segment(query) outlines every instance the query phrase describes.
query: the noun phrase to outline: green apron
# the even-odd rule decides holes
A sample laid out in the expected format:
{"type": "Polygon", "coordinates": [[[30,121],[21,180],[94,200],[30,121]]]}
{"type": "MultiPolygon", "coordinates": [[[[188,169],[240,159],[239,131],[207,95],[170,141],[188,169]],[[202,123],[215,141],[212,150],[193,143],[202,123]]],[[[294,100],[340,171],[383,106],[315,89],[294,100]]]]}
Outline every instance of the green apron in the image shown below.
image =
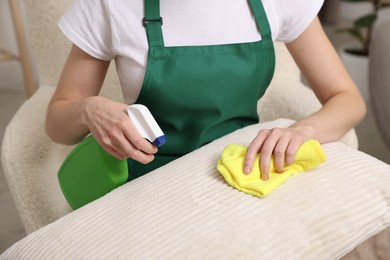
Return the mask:
{"type": "Polygon", "coordinates": [[[129,181],[157,168],[218,138],[238,129],[258,122],[257,101],[263,95],[273,76],[275,64],[275,56],[270,27],[261,0],[249,0],[262,39],[258,42],[204,46],[165,47],[161,28],[163,20],[160,16],[159,0],[145,0],[145,17],[143,21],[146,30],[149,46],[147,66],[144,80],[141,91],[136,103],[147,106],[167,137],[167,142],[160,148],[153,161],[147,165],[128,159],[129,181]]]}

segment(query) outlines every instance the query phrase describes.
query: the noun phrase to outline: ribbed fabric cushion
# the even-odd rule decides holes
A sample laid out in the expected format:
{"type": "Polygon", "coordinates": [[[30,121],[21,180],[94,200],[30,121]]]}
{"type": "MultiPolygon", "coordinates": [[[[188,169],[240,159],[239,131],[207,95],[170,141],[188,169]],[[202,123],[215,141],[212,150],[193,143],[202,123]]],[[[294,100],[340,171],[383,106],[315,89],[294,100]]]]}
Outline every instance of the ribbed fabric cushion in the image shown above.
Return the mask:
{"type": "Polygon", "coordinates": [[[281,127],[291,124],[290,120],[278,120],[245,128],[207,145],[151,173],[137,179],[115,190],[104,197],[82,208],[31,234],[7,250],[0,258],[13,259],[210,259],[337,259],[368,238],[378,233],[390,225],[390,166],[339,142],[323,145],[328,161],[313,169],[308,173],[304,172],[289,179],[280,187],[264,199],[243,193],[229,186],[214,167],[224,147],[231,143],[248,144],[260,128],[281,127]]]}

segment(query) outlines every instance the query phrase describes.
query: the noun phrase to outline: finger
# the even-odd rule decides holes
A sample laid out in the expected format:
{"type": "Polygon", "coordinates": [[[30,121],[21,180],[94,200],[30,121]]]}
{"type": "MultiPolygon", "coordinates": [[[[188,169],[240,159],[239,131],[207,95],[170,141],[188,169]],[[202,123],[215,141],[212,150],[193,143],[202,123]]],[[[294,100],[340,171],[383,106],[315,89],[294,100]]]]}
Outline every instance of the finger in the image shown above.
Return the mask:
{"type": "Polygon", "coordinates": [[[119,152],[112,147],[104,147],[102,146],[103,149],[116,158],[120,160],[123,160],[127,158],[127,156],[123,153],[119,152]]]}
{"type": "Polygon", "coordinates": [[[142,151],[138,150],[133,146],[131,150],[127,151],[128,157],[139,162],[143,164],[147,164],[154,160],[154,155],[150,154],[147,154],[142,151]]]}
{"type": "Polygon", "coordinates": [[[150,162],[154,159],[154,155],[147,154],[141,151],[130,142],[119,128],[113,129],[108,129],[102,137],[100,137],[101,142],[101,146],[107,151],[119,159],[131,158],[144,164],[146,164],[150,162]]]}
{"type": "Polygon", "coordinates": [[[139,135],[135,136],[133,135],[132,134],[131,139],[126,135],[126,136],[136,149],[142,151],[147,154],[154,154],[158,151],[157,147],[150,142],[146,139],[139,135]]]}
{"type": "Polygon", "coordinates": [[[126,125],[123,129],[123,133],[127,139],[131,142],[136,149],[142,151],[147,154],[154,154],[158,151],[157,147],[147,140],[140,135],[138,131],[135,127],[130,120],[126,120],[126,125]]]}
{"type": "Polygon", "coordinates": [[[267,137],[270,131],[270,130],[266,129],[268,130],[261,130],[255,138],[250,144],[248,147],[245,158],[244,165],[244,172],[245,174],[249,174],[252,170],[255,159],[262,146],[264,141],[267,137]]]}
{"type": "Polygon", "coordinates": [[[296,154],[300,146],[302,145],[303,141],[299,138],[294,138],[292,139],[291,139],[288,146],[286,150],[286,164],[289,165],[293,164],[295,161],[296,154]]]}
{"type": "Polygon", "coordinates": [[[113,144],[111,139],[107,136],[98,136],[100,137],[95,137],[96,140],[100,145],[103,149],[118,159],[121,160],[128,158],[126,154],[123,150],[119,148],[119,149],[113,144]]]}
{"type": "Polygon", "coordinates": [[[290,140],[291,139],[287,136],[284,136],[278,141],[274,150],[274,162],[275,170],[279,173],[285,172],[284,171],[286,150],[289,144],[290,140]]]}
{"type": "Polygon", "coordinates": [[[282,130],[277,128],[273,129],[272,129],[271,133],[265,141],[260,151],[261,157],[260,163],[261,177],[262,180],[268,180],[269,176],[271,158],[274,151],[276,145],[282,134],[282,130]]]}
{"type": "Polygon", "coordinates": [[[122,137],[117,139],[115,144],[114,144],[117,149],[123,154],[124,154],[126,158],[130,158],[144,164],[151,162],[154,158],[155,157],[151,154],[146,153],[142,151],[127,139],[126,136],[122,135],[122,137]]]}
{"type": "Polygon", "coordinates": [[[128,151],[119,151],[114,149],[116,148],[110,147],[103,147],[105,150],[116,158],[120,160],[124,160],[125,159],[130,158],[144,164],[150,163],[154,158],[154,156],[152,155],[146,154],[141,151],[134,149],[132,149],[128,151]]]}

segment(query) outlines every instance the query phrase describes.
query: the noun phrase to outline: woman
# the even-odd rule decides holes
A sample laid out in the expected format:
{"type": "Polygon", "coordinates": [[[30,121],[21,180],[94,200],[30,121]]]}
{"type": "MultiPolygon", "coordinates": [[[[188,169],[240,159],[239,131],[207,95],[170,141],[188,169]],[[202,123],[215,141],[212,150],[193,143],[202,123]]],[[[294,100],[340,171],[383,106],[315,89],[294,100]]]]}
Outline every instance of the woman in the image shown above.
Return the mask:
{"type": "Polygon", "coordinates": [[[129,181],[234,130],[258,122],[256,105],[272,78],[275,59],[272,41],[276,40],[284,42],[323,106],[318,112],[300,120],[288,128],[261,130],[249,146],[243,170],[247,173],[251,172],[256,154],[261,153],[261,179],[268,180],[271,156],[274,156],[276,170],[282,173],[285,165],[293,164],[298,147],[308,139],[315,139],[322,143],[335,141],[360,122],[365,113],[365,104],[354,83],[345,70],[332,46],[324,33],[316,16],[322,4],[322,0],[309,1],[255,0],[169,0],[165,1],[153,0],[76,0],[58,24],[65,35],[74,43],[48,110],[46,126],[47,133],[54,141],[65,144],[76,144],[90,132],[100,145],[118,159],[129,158],[129,181]],[[141,137],[126,114],[127,106],[133,103],[143,103],[150,109],[167,137],[167,143],[159,149],[141,137]],[[115,60],[125,100],[121,103],[97,96],[111,60],[115,60]]]}

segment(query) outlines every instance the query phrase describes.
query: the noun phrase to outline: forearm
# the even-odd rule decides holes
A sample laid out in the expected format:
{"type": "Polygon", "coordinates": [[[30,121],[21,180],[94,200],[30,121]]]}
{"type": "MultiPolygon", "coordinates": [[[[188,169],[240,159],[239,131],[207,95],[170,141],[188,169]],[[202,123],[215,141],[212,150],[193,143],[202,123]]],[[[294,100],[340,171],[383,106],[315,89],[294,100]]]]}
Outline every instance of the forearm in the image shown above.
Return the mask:
{"type": "Polygon", "coordinates": [[[49,105],[46,117],[46,123],[45,127],[48,135],[53,141],[64,144],[74,144],[79,142],[90,130],[87,124],[88,111],[94,111],[91,107],[95,102],[103,98],[98,96],[110,63],[110,62],[97,59],[86,53],[75,45],[73,45],[70,52],[57,86],[49,105]]]}
{"type": "Polygon", "coordinates": [[[335,141],[339,139],[346,134],[349,130],[357,125],[363,118],[366,112],[366,107],[364,102],[359,93],[350,92],[346,92],[336,95],[327,101],[319,111],[311,115],[300,120],[291,126],[291,128],[302,129],[309,138],[315,139],[322,143],[325,143],[335,141]]]}
{"type": "Polygon", "coordinates": [[[86,121],[86,108],[90,98],[85,99],[76,101],[62,100],[58,100],[50,104],[47,112],[45,129],[49,137],[55,142],[69,145],[78,143],[89,131],[86,121]]]}
{"type": "Polygon", "coordinates": [[[287,46],[294,59],[304,75],[306,79],[323,106],[318,112],[301,120],[292,126],[308,132],[308,137],[316,139],[322,143],[334,141],[340,138],[349,130],[357,125],[363,118],[366,110],[364,101],[361,96],[355,84],[344,67],[331,43],[325,34],[318,19],[315,19],[303,34],[293,42],[289,43],[287,46]]]}

